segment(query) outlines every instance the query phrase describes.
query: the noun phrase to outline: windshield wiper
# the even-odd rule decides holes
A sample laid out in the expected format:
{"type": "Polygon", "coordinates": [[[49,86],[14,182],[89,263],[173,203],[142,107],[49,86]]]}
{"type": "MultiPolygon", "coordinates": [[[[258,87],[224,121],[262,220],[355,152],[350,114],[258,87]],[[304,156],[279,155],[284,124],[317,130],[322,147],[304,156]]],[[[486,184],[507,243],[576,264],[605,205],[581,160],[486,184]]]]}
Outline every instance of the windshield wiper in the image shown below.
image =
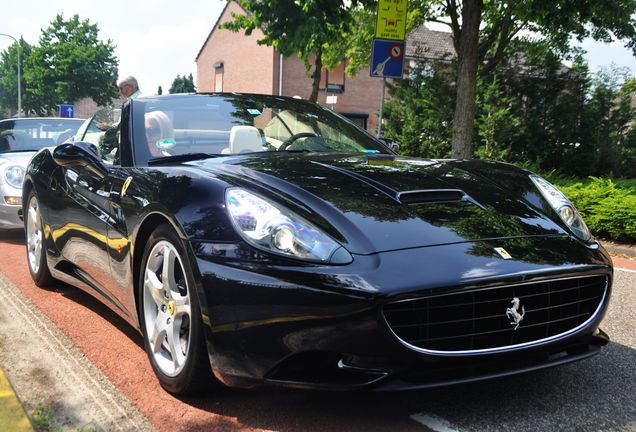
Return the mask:
{"type": "Polygon", "coordinates": [[[148,165],[156,165],[191,161],[212,158],[221,157],[217,154],[197,153],[187,153],[178,155],[166,156],[154,158],[148,161],[148,165]]]}

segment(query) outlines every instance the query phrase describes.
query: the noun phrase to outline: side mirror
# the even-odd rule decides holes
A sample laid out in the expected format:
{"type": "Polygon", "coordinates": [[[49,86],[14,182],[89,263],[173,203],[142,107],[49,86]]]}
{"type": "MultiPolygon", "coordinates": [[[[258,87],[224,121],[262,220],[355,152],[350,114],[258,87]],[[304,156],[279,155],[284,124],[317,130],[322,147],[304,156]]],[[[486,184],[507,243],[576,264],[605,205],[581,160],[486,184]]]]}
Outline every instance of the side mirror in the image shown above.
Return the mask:
{"type": "Polygon", "coordinates": [[[106,177],[108,170],[106,166],[98,155],[96,147],[92,144],[86,142],[78,141],[79,142],[61,144],[54,149],[53,154],[53,158],[58,165],[70,168],[86,168],[101,179],[106,177]]]}

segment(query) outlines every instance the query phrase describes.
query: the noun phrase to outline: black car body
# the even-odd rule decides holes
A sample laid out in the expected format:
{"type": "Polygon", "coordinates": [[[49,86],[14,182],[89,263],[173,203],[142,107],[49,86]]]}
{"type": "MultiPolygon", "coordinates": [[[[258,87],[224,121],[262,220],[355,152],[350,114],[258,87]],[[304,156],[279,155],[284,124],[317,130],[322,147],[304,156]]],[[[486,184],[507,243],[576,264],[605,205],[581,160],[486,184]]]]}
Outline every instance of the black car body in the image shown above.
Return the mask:
{"type": "Polygon", "coordinates": [[[613,267],[607,253],[593,240],[573,206],[545,180],[514,166],[489,161],[431,160],[400,157],[365,132],[329,110],[305,101],[271,96],[218,94],[140,98],[124,104],[119,124],[105,128],[103,118],[79,132],[81,141],[41,152],[33,158],[26,175],[24,194],[29,265],[37,284],[46,284],[52,277],[76,285],[101,300],[143,333],[150,360],[164,388],[175,393],[189,392],[211,370],[224,384],[247,387],[264,383],[310,388],[349,389],[368,387],[387,390],[431,387],[513,374],[579,360],[596,354],[609,339],[598,327],[609,301],[613,267]],[[149,138],[164,127],[147,121],[158,110],[167,115],[171,131],[168,138],[149,138]],[[258,134],[238,145],[238,136],[258,134]]]}

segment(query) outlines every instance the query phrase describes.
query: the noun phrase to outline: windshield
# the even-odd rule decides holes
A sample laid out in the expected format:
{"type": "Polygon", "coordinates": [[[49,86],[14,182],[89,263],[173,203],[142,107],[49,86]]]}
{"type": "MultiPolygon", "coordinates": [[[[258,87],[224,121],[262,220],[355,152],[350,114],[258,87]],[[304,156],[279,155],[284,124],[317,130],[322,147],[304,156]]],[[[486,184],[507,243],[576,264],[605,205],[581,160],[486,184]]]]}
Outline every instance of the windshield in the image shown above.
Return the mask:
{"type": "Polygon", "coordinates": [[[215,155],[227,155],[260,152],[328,152],[351,153],[390,153],[385,146],[356,125],[328,109],[316,104],[301,100],[271,96],[225,94],[221,95],[183,95],[164,98],[141,98],[133,101],[133,131],[136,160],[142,164],[148,160],[195,153],[215,155]]]}
{"type": "Polygon", "coordinates": [[[62,143],[67,139],[73,136],[82,123],[83,119],[67,119],[45,118],[40,118],[36,119],[17,119],[7,120],[0,122],[0,153],[28,151],[36,151],[45,147],[55,146],[62,143]]]}

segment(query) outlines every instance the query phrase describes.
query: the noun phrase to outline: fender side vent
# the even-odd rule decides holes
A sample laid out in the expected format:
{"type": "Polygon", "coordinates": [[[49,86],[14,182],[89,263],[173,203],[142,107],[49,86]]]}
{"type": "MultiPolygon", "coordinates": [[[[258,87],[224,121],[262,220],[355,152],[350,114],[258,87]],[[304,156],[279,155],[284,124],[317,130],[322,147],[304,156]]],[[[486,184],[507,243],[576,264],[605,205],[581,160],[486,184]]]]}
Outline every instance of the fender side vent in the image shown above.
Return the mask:
{"type": "Polygon", "coordinates": [[[439,202],[445,202],[462,201],[466,195],[462,190],[456,189],[436,189],[432,190],[419,190],[402,192],[398,193],[398,200],[403,204],[412,205],[417,204],[439,202]]]}

